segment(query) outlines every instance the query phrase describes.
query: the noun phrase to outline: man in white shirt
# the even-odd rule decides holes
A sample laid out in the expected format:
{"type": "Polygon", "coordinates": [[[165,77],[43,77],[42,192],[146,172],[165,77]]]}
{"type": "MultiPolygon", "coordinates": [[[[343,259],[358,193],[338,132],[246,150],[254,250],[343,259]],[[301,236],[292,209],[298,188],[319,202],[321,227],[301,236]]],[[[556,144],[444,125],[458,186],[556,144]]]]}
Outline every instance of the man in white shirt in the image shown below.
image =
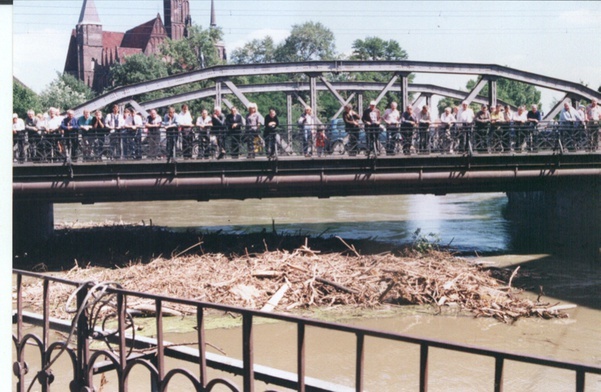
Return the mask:
{"type": "Polygon", "coordinates": [[[598,145],[600,125],[599,123],[601,120],[601,108],[595,99],[592,99],[590,104],[586,107],[586,121],[588,122],[587,126],[590,137],[591,145],[590,147],[592,151],[596,151],[598,149],[598,145]]]}
{"type": "Polygon", "coordinates": [[[192,129],[193,123],[192,117],[187,104],[183,104],[181,107],[181,112],[177,115],[177,119],[176,121],[179,127],[179,130],[182,136],[182,152],[184,159],[188,159],[192,158],[194,137],[194,134],[192,129]]]}
{"type": "Polygon", "coordinates": [[[445,151],[453,154],[453,144],[451,134],[451,127],[456,123],[456,119],[450,107],[446,107],[440,117],[440,121],[441,125],[439,128],[439,139],[440,147],[444,153],[445,151]]]}
{"type": "Polygon", "coordinates": [[[15,113],[14,113],[12,117],[13,143],[13,153],[14,159],[19,161],[20,163],[24,162],[25,158],[25,124],[23,120],[15,113]]]}
{"type": "Polygon", "coordinates": [[[458,111],[456,118],[457,124],[457,128],[461,140],[460,145],[467,152],[471,147],[471,143],[470,139],[471,137],[472,127],[475,115],[472,109],[468,106],[467,102],[462,102],[461,106],[458,111]]]}
{"type": "Polygon", "coordinates": [[[303,152],[306,157],[311,157],[312,147],[313,134],[315,131],[316,120],[312,113],[311,107],[307,106],[303,114],[298,120],[298,124],[302,127],[303,131],[303,152]]]}
{"type": "Polygon", "coordinates": [[[143,125],[142,117],[132,108],[126,108],[124,112],[125,113],[124,120],[124,124],[122,133],[123,137],[123,154],[126,159],[141,159],[141,132],[143,125]]]}
{"type": "Polygon", "coordinates": [[[208,111],[206,109],[201,112],[201,115],[197,118],[196,125],[198,133],[199,145],[199,149],[197,157],[198,159],[205,158],[209,159],[210,151],[210,131],[212,127],[212,117],[208,115],[208,111]]]}
{"type": "Polygon", "coordinates": [[[401,115],[397,108],[398,107],[397,103],[393,101],[388,109],[386,109],[382,117],[383,120],[386,126],[387,136],[387,140],[386,151],[388,155],[394,155],[395,151],[395,143],[398,138],[399,133],[400,129],[400,119],[401,115]]]}
{"type": "Polygon", "coordinates": [[[119,113],[119,106],[115,103],[111,108],[111,112],[107,114],[106,118],[104,123],[106,127],[110,129],[109,134],[109,159],[113,159],[117,157],[121,156],[121,134],[124,128],[125,122],[124,116],[119,113]]]}

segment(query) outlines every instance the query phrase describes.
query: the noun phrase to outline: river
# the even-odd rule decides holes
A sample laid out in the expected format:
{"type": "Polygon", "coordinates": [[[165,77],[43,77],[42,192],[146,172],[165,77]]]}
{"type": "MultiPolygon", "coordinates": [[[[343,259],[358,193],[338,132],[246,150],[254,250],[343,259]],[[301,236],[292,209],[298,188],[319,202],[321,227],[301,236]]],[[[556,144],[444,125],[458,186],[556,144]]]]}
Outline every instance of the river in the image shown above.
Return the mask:
{"type": "MultiPolygon", "coordinates": [[[[336,235],[350,239],[369,238],[393,244],[410,243],[417,229],[434,241],[451,247],[465,256],[486,255],[486,259],[501,266],[521,266],[536,277],[526,295],[536,296],[542,285],[544,301],[577,304],[577,308],[568,311],[570,318],[550,320],[523,319],[511,325],[452,312],[436,315],[428,308],[401,310],[396,317],[348,320],[352,324],[384,330],[572,361],[601,366],[601,266],[575,257],[559,256],[548,250],[533,252],[531,245],[521,249],[520,232],[502,215],[508,201],[504,194],[460,194],[443,196],[424,195],[334,198],[328,199],[283,199],[197,202],[191,201],[81,205],[55,205],[55,222],[151,222],[176,229],[194,227],[203,230],[223,230],[231,233],[271,230],[273,220],[278,231],[299,232],[315,235],[336,235]]],[[[403,346],[395,351],[378,341],[368,341],[366,356],[366,388],[371,391],[415,390],[417,386],[417,349],[403,346]]],[[[493,361],[439,350],[431,353],[430,374],[430,391],[476,391],[492,389],[493,361]]],[[[307,375],[350,386],[354,370],[352,339],[325,333],[312,333],[307,340],[307,353],[321,352],[308,360],[307,375]],[[342,353],[352,354],[347,359],[342,353]]],[[[292,328],[284,325],[265,324],[255,328],[256,363],[294,371],[294,337],[292,328]]],[[[509,363],[505,372],[505,391],[556,391],[573,390],[575,377],[572,373],[509,363]]],[[[232,328],[208,331],[208,339],[232,354],[239,353],[240,329],[232,328]]],[[[587,391],[601,391],[601,377],[588,376],[586,380],[587,391]]],[[[192,339],[189,334],[174,334],[171,340],[186,341],[192,339]]]]}

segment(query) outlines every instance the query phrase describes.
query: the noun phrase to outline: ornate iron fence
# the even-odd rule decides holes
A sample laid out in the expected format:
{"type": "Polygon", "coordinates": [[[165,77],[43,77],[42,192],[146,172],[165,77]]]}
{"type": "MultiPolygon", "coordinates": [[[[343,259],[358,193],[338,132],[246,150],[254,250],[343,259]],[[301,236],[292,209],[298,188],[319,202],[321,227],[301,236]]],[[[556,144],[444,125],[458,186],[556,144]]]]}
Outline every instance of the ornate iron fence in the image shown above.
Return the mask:
{"type": "Polygon", "coordinates": [[[271,158],[287,156],[332,157],[343,155],[364,155],[377,157],[418,154],[502,154],[547,152],[560,154],[580,152],[593,153],[599,150],[599,122],[575,122],[571,123],[543,122],[537,124],[521,123],[499,123],[476,126],[472,124],[436,124],[426,127],[366,130],[362,128],[347,131],[339,120],[301,130],[297,125],[283,126],[274,134],[266,134],[255,131],[202,130],[196,127],[188,128],[163,128],[159,130],[133,129],[114,130],[106,129],[80,131],[69,136],[61,133],[23,132],[14,136],[14,161],[21,163],[27,162],[42,163],[57,162],[175,159],[192,159],[196,160],[247,157],[252,158],[263,156],[271,158]]]}
{"type": "Polygon", "coordinates": [[[115,372],[120,391],[127,391],[129,377],[133,368],[142,367],[150,372],[152,391],[166,391],[176,376],[186,379],[193,391],[210,391],[218,385],[232,391],[253,391],[257,380],[281,387],[303,391],[344,391],[353,389],[305,376],[305,347],[307,327],[354,335],[355,345],[355,391],[364,391],[364,379],[366,339],[382,339],[390,343],[391,351],[396,343],[409,343],[419,348],[419,391],[428,390],[429,353],[434,349],[441,349],[494,359],[494,377],[490,385],[495,392],[503,389],[505,364],[513,362],[573,371],[575,376],[575,391],[585,391],[586,374],[601,374],[601,367],[561,361],[482,348],[308,319],[288,315],[247,310],[242,308],[135,292],[123,289],[114,283],[75,282],[60,278],[14,269],[16,277],[16,307],[13,318],[16,329],[13,338],[16,354],[14,369],[17,391],[30,390],[35,383],[40,383],[42,391],[50,391],[54,379],[53,364],[61,354],[67,356],[72,367],[71,391],[94,391],[93,375],[105,372],[115,372]],[[256,318],[276,320],[296,325],[296,373],[287,372],[255,364],[254,357],[253,325],[256,318]],[[208,310],[217,310],[237,315],[242,318],[242,359],[231,358],[206,352],[205,315],[208,310]],[[163,312],[165,303],[190,306],[196,313],[196,341],[195,348],[171,346],[164,341],[164,329],[163,312]],[[132,315],[126,303],[134,297],[152,301],[156,324],[156,339],[137,337],[132,315]],[[50,318],[50,294],[55,284],[67,285],[74,288],[67,304],[67,310],[74,315],[71,323],[50,318]],[[42,280],[42,315],[37,315],[24,311],[23,294],[23,277],[42,280]],[[38,351],[42,368],[34,375],[27,376],[29,369],[25,351],[26,345],[33,345],[38,351]],[[168,370],[164,362],[167,357],[186,361],[197,366],[196,372],[178,366],[168,370]],[[217,369],[237,376],[235,381],[220,376],[209,380],[207,369],[217,369]],[[49,334],[52,328],[69,333],[63,340],[50,343],[49,334]],[[24,332],[25,324],[36,324],[42,326],[42,336],[24,332]],[[94,350],[89,347],[92,341],[103,342],[106,348],[94,350]],[[116,321],[112,327],[108,320],[116,321]],[[147,349],[141,353],[134,349],[147,349]]]}

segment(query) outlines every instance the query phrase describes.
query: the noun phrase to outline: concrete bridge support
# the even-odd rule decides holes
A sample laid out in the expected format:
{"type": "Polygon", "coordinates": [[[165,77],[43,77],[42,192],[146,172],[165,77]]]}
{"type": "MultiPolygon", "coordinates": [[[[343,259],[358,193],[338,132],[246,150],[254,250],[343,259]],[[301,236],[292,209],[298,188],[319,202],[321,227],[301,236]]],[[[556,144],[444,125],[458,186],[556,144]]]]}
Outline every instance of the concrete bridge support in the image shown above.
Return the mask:
{"type": "Polygon", "coordinates": [[[507,212],[508,218],[514,221],[517,225],[517,230],[514,234],[514,241],[517,249],[542,249],[561,254],[577,254],[590,259],[601,261],[601,186],[597,184],[585,189],[571,190],[562,190],[535,192],[511,192],[507,194],[509,199],[507,212]]]}
{"type": "Polygon", "coordinates": [[[42,242],[49,238],[53,233],[54,227],[53,203],[37,201],[22,201],[14,200],[13,205],[13,244],[16,250],[20,249],[23,245],[42,242]]]}

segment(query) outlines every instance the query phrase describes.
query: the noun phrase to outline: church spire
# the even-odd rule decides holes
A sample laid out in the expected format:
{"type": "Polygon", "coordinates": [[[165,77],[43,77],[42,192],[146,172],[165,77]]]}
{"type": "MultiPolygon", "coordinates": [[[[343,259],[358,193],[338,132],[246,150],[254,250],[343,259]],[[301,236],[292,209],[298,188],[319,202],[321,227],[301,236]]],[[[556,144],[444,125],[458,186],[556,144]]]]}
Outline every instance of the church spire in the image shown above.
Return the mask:
{"type": "Polygon", "coordinates": [[[92,24],[99,25],[101,24],[95,4],[93,0],[84,0],[80,15],[78,25],[87,24],[92,24]]]}
{"type": "Polygon", "coordinates": [[[215,1],[211,0],[211,10],[210,23],[210,27],[214,28],[215,27],[217,26],[216,21],[215,10],[214,6],[214,2],[215,1]]]}

